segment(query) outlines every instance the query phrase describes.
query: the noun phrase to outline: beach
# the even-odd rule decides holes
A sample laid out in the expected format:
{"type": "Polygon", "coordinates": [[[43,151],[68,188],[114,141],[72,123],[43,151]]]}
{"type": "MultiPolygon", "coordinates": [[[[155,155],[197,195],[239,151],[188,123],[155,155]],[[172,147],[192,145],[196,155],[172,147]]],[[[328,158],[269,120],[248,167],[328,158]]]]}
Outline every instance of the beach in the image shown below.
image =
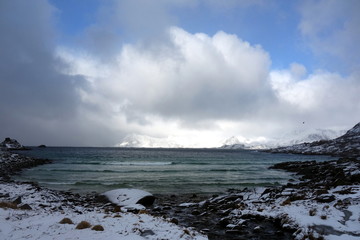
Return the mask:
{"type": "Polygon", "coordinates": [[[127,239],[131,240],[136,239],[208,239],[205,235],[199,233],[190,228],[181,227],[161,217],[156,217],[149,215],[146,211],[138,212],[128,212],[107,201],[95,194],[91,194],[84,196],[67,192],[54,191],[40,187],[33,183],[29,183],[15,182],[9,179],[9,174],[13,174],[21,170],[22,167],[34,166],[49,161],[40,161],[8,152],[1,152],[0,162],[3,170],[5,163],[7,167],[9,161],[18,167],[14,168],[8,173],[2,172],[0,184],[0,239],[127,239]],[[84,229],[76,229],[82,221],[88,222],[90,226],[84,229]],[[66,218],[70,219],[72,223],[59,223],[66,218]]]}
{"type": "Polygon", "coordinates": [[[2,204],[0,211],[0,235],[2,239],[97,239],[101,238],[114,239],[358,239],[360,235],[360,161],[355,158],[342,158],[338,160],[321,162],[307,161],[282,163],[272,167],[295,173],[295,180],[282,186],[265,188],[234,189],[222,194],[211,196],[188,194],[155,195],[156,199],[153,205],[142,210],[118,207],[97,193],[82,195],[64,191],[56,191],[40,187],[33,183],[14,182],[10,178],[24,167],[28,167],[51,162],[47,160],[39,160],[8,152],[1,152],[1,180],[0,200],[2,204]],[[82,220],[88,222],[90,226],[81,230],[75,229],[82,220]],[[73,224],[60,224],[64,218],[69,218],[73,224]],[[98,225],[103,226],[103,231],[90,230],[98,225]],[[7,173],[4,164],[15,166],[7,173]]]}

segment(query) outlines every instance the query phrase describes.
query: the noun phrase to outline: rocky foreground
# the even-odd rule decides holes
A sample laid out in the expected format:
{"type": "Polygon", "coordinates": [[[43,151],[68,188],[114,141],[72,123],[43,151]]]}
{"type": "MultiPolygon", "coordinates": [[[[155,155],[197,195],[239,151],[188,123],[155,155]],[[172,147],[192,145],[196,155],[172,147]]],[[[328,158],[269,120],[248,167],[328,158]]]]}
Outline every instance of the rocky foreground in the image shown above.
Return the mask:
{"type": "Polygon", "coordinates": [[[360,239],[360,161],[354,158],[344,158],[337,161],[321,162],[289,162],[277,164],[272,168],[293,172],[298,176],[298,181],[289,183],[284,186],[278,187],[237,190],[232,190],[226,194],[205,199],[197,196],[189,196],[187,204],[182,202],[186,199],[176,196],[160,197],[157,204],[150,212],[155,215],[165,215],[171,218],[176,223],[193,227],[199,231],[208,235],[209,239],[318,239],[360,239]]]}

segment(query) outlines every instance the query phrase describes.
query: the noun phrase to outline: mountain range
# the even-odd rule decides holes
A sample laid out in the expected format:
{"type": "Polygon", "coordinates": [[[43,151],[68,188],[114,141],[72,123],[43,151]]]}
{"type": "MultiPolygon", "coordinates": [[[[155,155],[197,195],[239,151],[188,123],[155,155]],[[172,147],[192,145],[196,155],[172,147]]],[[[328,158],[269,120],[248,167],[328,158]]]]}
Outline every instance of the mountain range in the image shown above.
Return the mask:
{"type": "Polygon", "coordinates": [[[269,150],[270,152],[277,153],[284,153],[307,154],[320,154],[340,156],[347,156],[360,157],[360,122],[349,130],[343,135],[334,139],[330,140],[324,140],[316,141],[309,143],[303,143],[285,147],[281,147],[269,150]]]}
{"type": "Polygon", "coordinates": [[[333,139],[342,135],[347,131],[343,130],[319,129],[314,129],[312,130],[299,130],[288,132],[276,138],[269,139],[263,138],[264,139],[255,140],[240,138],[241,140],[234,136],[226,140],[220,148],[225,149],[268,149],[294,145],[307,142],[311,142],[323,140],[328,140],[333,139]]]}

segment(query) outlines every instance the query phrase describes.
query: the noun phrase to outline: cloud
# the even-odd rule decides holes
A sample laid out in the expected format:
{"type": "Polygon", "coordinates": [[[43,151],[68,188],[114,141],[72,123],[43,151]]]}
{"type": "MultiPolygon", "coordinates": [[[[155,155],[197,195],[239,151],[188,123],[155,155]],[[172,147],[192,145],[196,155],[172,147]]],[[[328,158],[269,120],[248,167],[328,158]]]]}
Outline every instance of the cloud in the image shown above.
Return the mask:
{"type": "MultiPolygon", "coordinates": [[[[54,16],[57,10],[44,0],[30,1],[13,1],[0,1],[0,30],[1,34],[0,43],[1,52],[0,57],[0,115],[1,137],[13,137],[25,144],[44,144],[80,145],[87,141],[85,137],[91,135],[95,126],[91,121],[86,122],[85,126],[81,124],[83,119],[78,115],[81,102],[76,88],[84,88],[87,83],[81,76],[72,76],[60,73],[59,69],[66,67],[64,62],[54,55],[56,34],[54,27],[54,16]]],[[[93,142],[99,143],[105,140],[99,136],[93,142]]]]}
{"type": "Polygon", "coordinates": [[[309,0],[307,1],[302,1],[300,7],[301,21],[300,19],[299,28],[301,33],[306,43],[311,49],[322,61],[322,65],[337,71],[342,71],[348,73],[354,71],[359,71],[360,65],[360,54],[357,50],[360,39],[360,27],[359,29],[360,17],[359,13],[360,7],[360,2],[356,0],[341,1],[331,0],[323,0],[319,1],[309,0]]]}
{"type": "MultiPolygon", "coordinates": [[[[217,146],[225,139],[234,135],[252,138],[277,134],[303,121],[310,122],[316,127],[329,127],[340,124],[353,125],[359,118],[359,73],[349,71],[346,76],[329,70],[318,70],[310,73],[302,64],[293,64],[287,69],[271,69],[271,55],[260,46],[251,44],[238,36],[220,31],[213,35],[202,33],[192,33],[176,26],[178,19],[171,13],[177,8],[195,7],[206,3],[199,1],[171,1],[159,0],[150,5],[143,0],[129,1],[109,1],[101,7],[97,21],[82,32],[82,45],[58,46],[54,20],[57,10],[44,0],[28,2],[14,0],[0,2],[0,32],[4,33],[0,39],[1,54],[0,59],[0,121],[2,137],[14,137],[27,144],[113,146],[128,134],[139,134],[159,138],[171,139],[184,146],[217,146]]],[[[342,46],[337,46],[329,53],[329,46],[337,40],[333,37],[324,37],[323,29],[329,28],[325,20],[329,18],[330,13],[324,13],[324,17],[317,19],[306,13],[310,8],[304,5],[301,31],[311,46],[322,54],[344,57],[349,63],[351,58],[346,55],[351,50],[346,46],[346,40],[354,44],[349,36],[357,36],[353,24],[356,16],[352,14],[344,28],[337,28],[335,35],[340,37],[342,46]],[[318,41],[325,39],[323,48],[316,48],[318,41]]],[[[249,2],[230,1],[227,7],[248,6],[249,2]]],[[[344,14],[336,12],[335,19],[343,19],[344,14]]]]}
{"type": "Polygon", "coordinates": [[[195,123],[210,119],[238,119],[261,107],[261,100],[271,100],[272,96],[267,83],[267,77],[270,61],[268,54],[259,46],[253,46],[234,35],[219,32],[212,37],[202,33],[192,34],[174,26],[168,31],[170,43],[154,48],[147,48],[134,44],[125,45],[112,64],[102,65],[94,59],[81,55],[72,55],[64,49],[58,53],[73,66],[72,74],[87,76],[92,85],[91,91],[97,94],[90,96],[86,89],[82,90],[87,97],[82,98],[89,103],[112,105],[109,109],[117,109],[118,113],[128,115],[128,121],[144,118],[140,115],[153,114],[166,118],[177,119],[195,123]],[[96,73],[88,69],[96,69],[96,73]]]}
{"type": "Polygon", "coordinates": [[[338,122],[350,124],[357,121],[360,117],[360,99],[359,92],[360,90],[359,75],[355,74],[348,77],[344,77],[336,73],[320,70],[308,75],[304,75],[305,68],[298,64],[293,64],[289,69],[281,70],[273,70],[270,74],[270,81],[273,89],[279,101],[281,107],[288,110],[287,118],[291,119],[291,115],[295,113],[297,117],[301,116],[305,119],[309,119],[318,126],[321,126],[322,122],[334,127],[338,122]]]}

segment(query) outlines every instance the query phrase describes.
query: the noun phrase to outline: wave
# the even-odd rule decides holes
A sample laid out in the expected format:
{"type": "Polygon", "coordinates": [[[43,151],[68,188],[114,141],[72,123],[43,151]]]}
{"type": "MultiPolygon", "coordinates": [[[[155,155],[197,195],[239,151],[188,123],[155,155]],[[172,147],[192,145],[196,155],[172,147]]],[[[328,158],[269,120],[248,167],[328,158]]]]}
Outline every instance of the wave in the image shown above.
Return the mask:
{"type": "Polygon", "coordinates": [[[133,161],[135,162],[131,162],[111,161],[113,162],[105,161],[101,162],[97,161],[81,161],[77,162],[73,162],[65,163],[62,164],[77,165],[110,165],[129,166],[160,166],[171,165],[176,164],[173,162],[139,162],[133,161]]]}
{"type": "Polygon", "coordinates": [[[107,162],[107,163],[103,165],[114,165],[131,166],[159,166],[172,165],[175,163],[171,162],[107,162]]]}

